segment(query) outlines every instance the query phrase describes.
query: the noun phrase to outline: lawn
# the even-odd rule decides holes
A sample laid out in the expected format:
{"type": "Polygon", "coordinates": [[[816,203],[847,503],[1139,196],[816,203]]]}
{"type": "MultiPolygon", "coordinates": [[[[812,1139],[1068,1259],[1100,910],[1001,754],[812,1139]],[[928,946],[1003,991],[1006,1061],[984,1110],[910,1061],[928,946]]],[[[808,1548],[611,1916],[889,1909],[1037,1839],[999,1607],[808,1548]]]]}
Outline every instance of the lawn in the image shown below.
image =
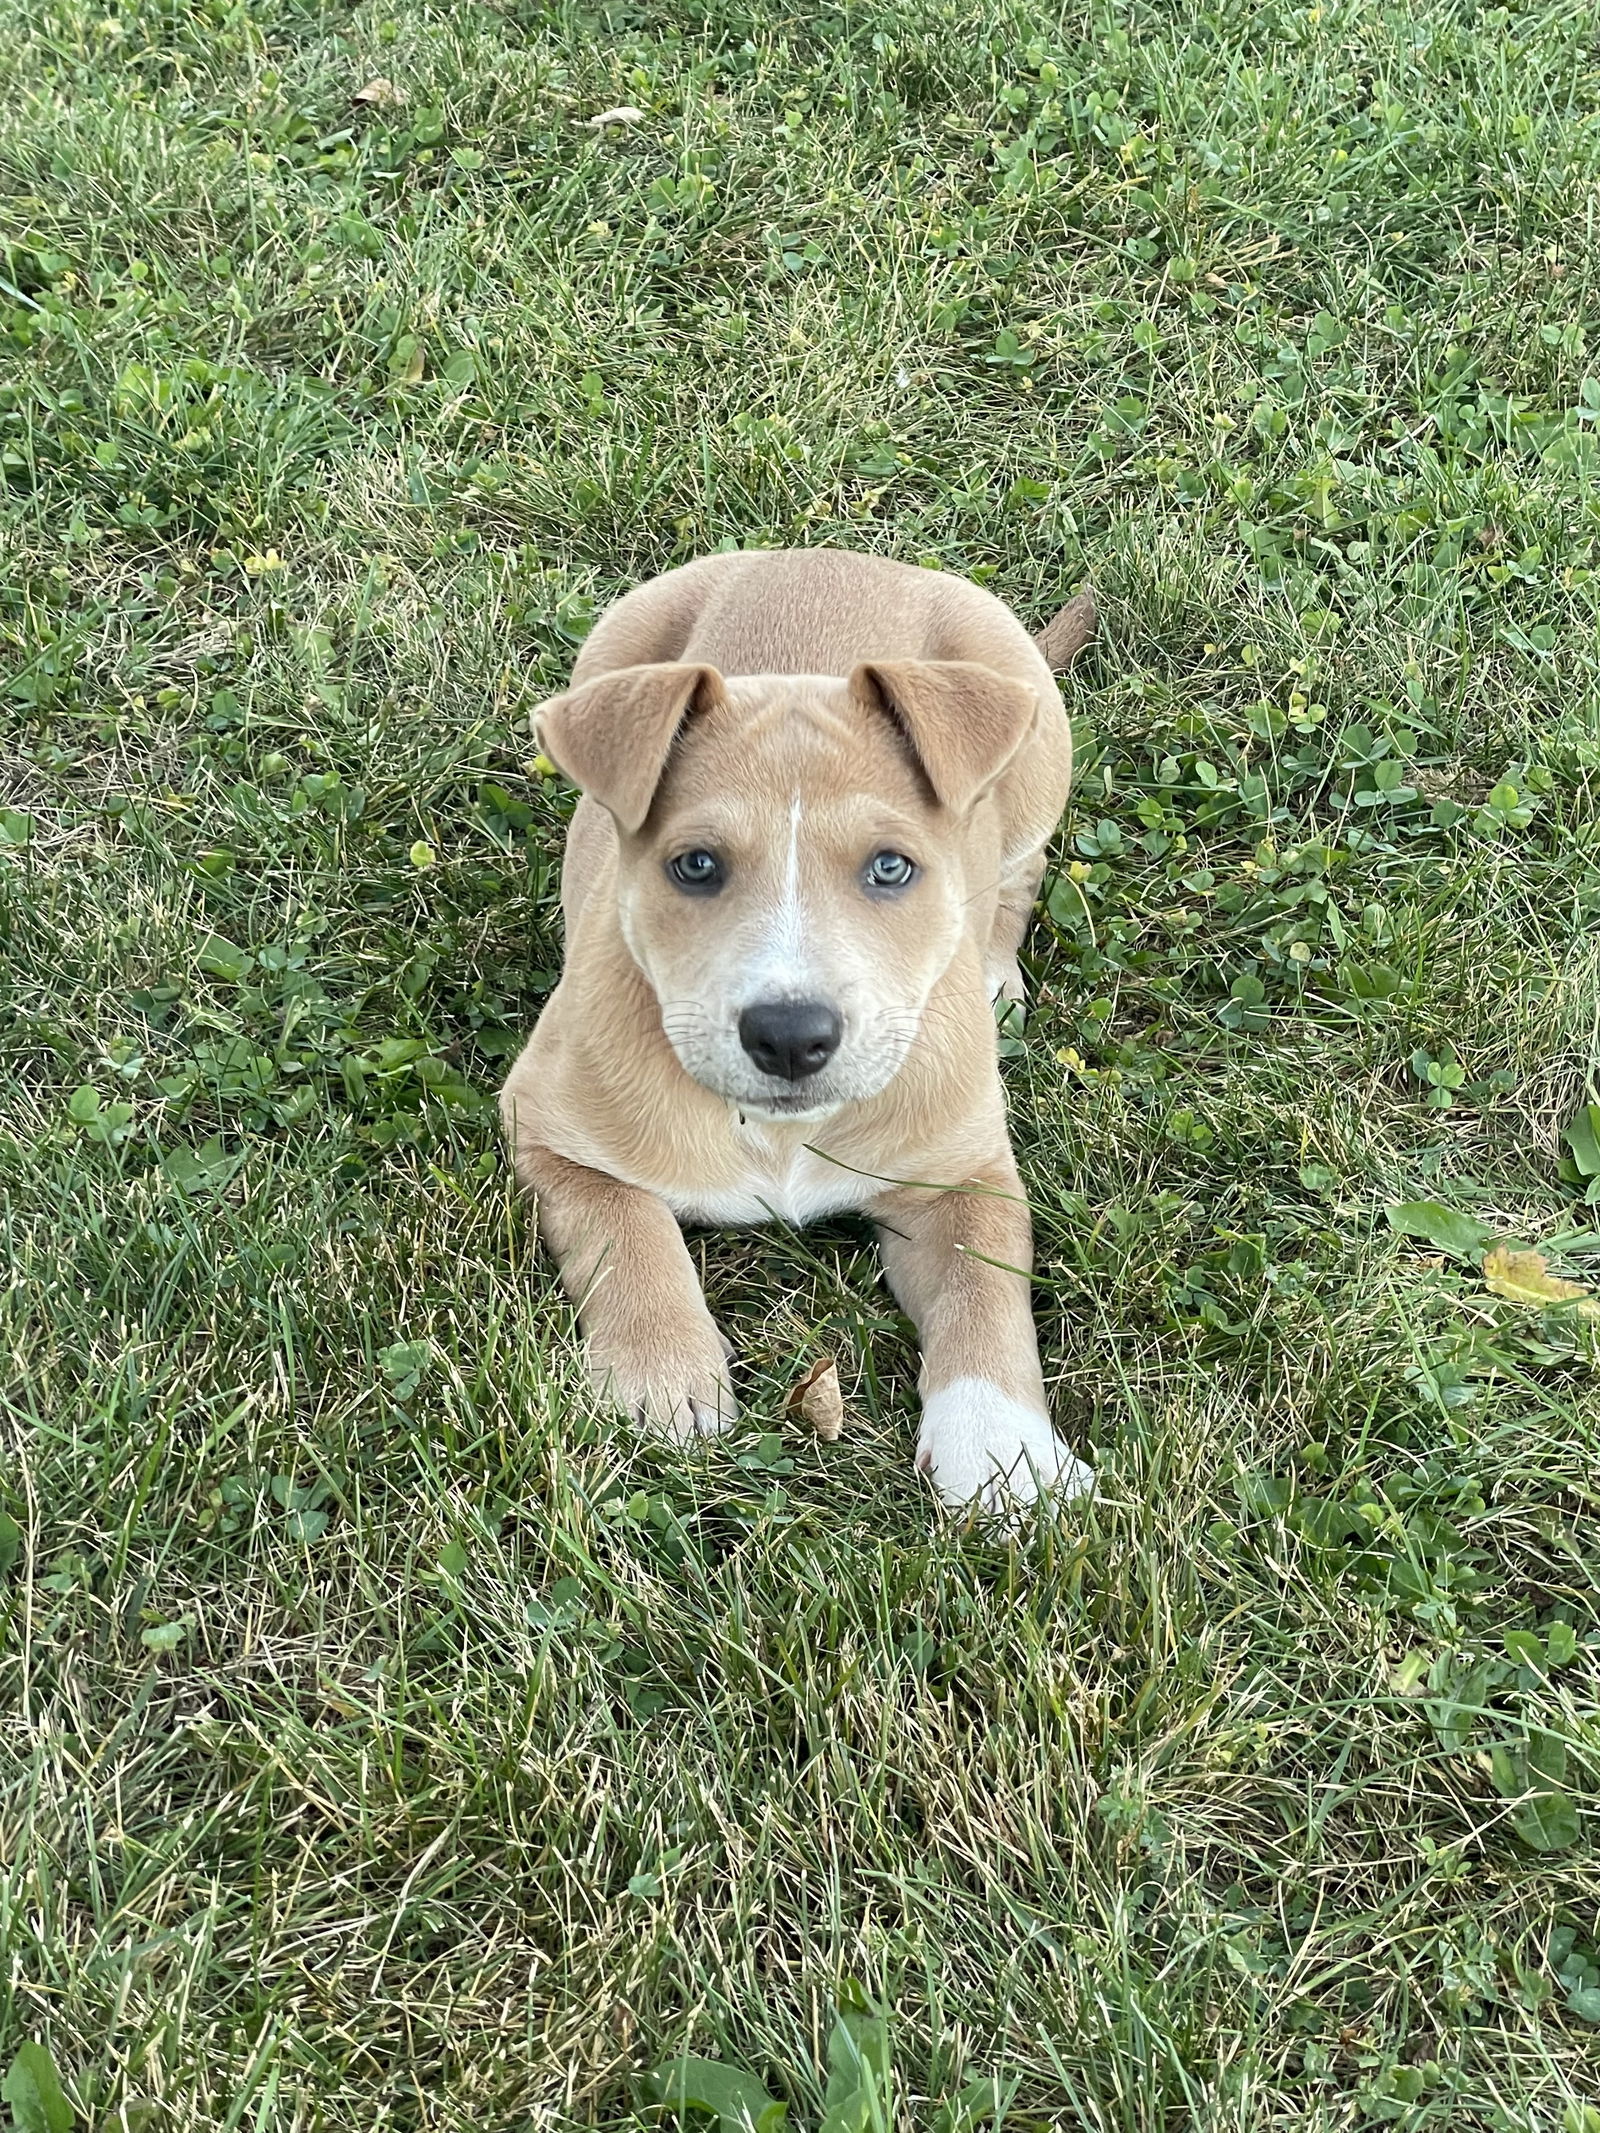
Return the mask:
{"type": "Polygon", "coordinates": [[[649,2070],[693,2052],[805,2133],[1402,2127],[1600,2133],[1600,1326],[1579,1289],[1600,1289],[1600,34],[1584,5],[1382,0],[1027,10],[1015,0],[783,7],[774,0],[0,0],[0,2040],[0,2079],[19,2133],[417,2129],[509,2133],[659,2124],[649,2070]],[[703,1455],[635,1443],[597,1412],[498,1143],[491,1099],[558,967],[557,848],[571,793],[534,758],[526,724],[603,604],[645,576],[720,545],[850,545],[981,577],[1036,623],[1092,576],[1103,635],[1066,683],[1082,767],[1027,957],[1034,1002],[1003,1063],[1039,1231],[1038,1319],[1058,1417],[1103,1484],[1016,1545],[946,1520],[911,1471],[913,1351],[855,1228],[699,1239],[713,1309],[738,1337],[741,1432],[703,1455]],[[794,1379],[836,1355],[849,1406],[837,1445],[785,1415],[794,1379]]]}

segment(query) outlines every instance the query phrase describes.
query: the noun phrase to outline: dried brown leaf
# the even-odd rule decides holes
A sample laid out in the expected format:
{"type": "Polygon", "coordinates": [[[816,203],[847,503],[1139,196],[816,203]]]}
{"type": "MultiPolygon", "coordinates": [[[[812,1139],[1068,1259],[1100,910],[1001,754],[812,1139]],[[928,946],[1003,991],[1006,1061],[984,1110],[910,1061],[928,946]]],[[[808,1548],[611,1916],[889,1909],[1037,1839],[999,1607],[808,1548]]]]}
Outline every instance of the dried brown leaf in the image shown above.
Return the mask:
{"type": "Polygon", "coordinates": [[[820,1440],[827,1442],[837,1441],[842,1429],[843,1403],[837,1367],[830,1357],[820,1357],[792,1389],[788,1401],[789,1411],[798,1413],[811,1424],[820,1440]]]}

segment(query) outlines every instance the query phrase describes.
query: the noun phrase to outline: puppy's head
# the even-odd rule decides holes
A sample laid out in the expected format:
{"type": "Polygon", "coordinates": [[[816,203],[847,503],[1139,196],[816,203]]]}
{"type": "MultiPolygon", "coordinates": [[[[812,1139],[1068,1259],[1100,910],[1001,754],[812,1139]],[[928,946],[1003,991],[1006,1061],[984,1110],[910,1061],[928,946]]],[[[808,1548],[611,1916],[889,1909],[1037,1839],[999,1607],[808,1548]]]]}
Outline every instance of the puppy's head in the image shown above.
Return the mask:
{"type": "Polygon", "coordinates": [[[959,947],[970,905],[993,881],[972,880],[971,813],[1027,734],[1036,706],[1030,687],[979,666],[952,662],[894,662],[859,666],[847,680],[800,675],[726,679],[707,666],[662,663],[606,673],[543,706],[535,719],[544,750],[614,818],[618,834],[620,919],[626,944],[657,995],[667,1039],[691,1076],[747,1113],[768,1118],[813,1119],[882,1090],[911,1050],[932,990],[959,947]]]}

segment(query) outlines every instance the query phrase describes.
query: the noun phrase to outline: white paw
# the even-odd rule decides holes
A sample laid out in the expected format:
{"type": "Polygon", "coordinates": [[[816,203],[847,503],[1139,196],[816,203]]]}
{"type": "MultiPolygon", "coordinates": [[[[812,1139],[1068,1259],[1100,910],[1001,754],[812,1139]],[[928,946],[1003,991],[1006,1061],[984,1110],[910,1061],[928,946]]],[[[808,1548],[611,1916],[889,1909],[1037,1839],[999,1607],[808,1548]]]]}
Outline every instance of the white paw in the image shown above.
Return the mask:
{"type": "Polygon", "coordinates": [[[711,1343],[662,1341],[637,1349],[625,1349],[620,1343],[604,1349],[591,1342],[586,1350],[591,1377],[601,1395],[646,1430],[682,1443],[728,1430],[737,1418],[737,1407],[727,1376],[723,1338],[714,1334],[711,1343]]]}
{"type": "Polygon", "coordinates": [[[1068,1499],[1093,1492],[1093,1470],[1075,1457],[1054,1431],[1046,1414],[1009,1398],[991,1379],[967,1377],[952,1381],[931,1396],[924,1405],[916,1459],[918,1470],[928,1474],[947,1504],[1014,1516],[1047,1490],[1068,1499]]]}

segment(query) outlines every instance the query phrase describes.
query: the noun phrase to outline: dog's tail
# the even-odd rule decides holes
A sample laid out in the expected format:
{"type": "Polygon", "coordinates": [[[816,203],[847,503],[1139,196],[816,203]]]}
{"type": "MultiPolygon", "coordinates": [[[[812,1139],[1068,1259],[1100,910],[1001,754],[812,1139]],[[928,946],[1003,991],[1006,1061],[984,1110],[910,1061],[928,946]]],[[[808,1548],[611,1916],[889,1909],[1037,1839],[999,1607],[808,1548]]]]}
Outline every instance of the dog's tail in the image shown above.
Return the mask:
{"type": "Polygon", "coordinates": [[[1060,673],[1068,669],[1084,646],[1096,635],[1097,613],[1092,589],[1086,587],[1054,616],[1034,637],[1034,642],[1053,672],[1060,673]]]}

